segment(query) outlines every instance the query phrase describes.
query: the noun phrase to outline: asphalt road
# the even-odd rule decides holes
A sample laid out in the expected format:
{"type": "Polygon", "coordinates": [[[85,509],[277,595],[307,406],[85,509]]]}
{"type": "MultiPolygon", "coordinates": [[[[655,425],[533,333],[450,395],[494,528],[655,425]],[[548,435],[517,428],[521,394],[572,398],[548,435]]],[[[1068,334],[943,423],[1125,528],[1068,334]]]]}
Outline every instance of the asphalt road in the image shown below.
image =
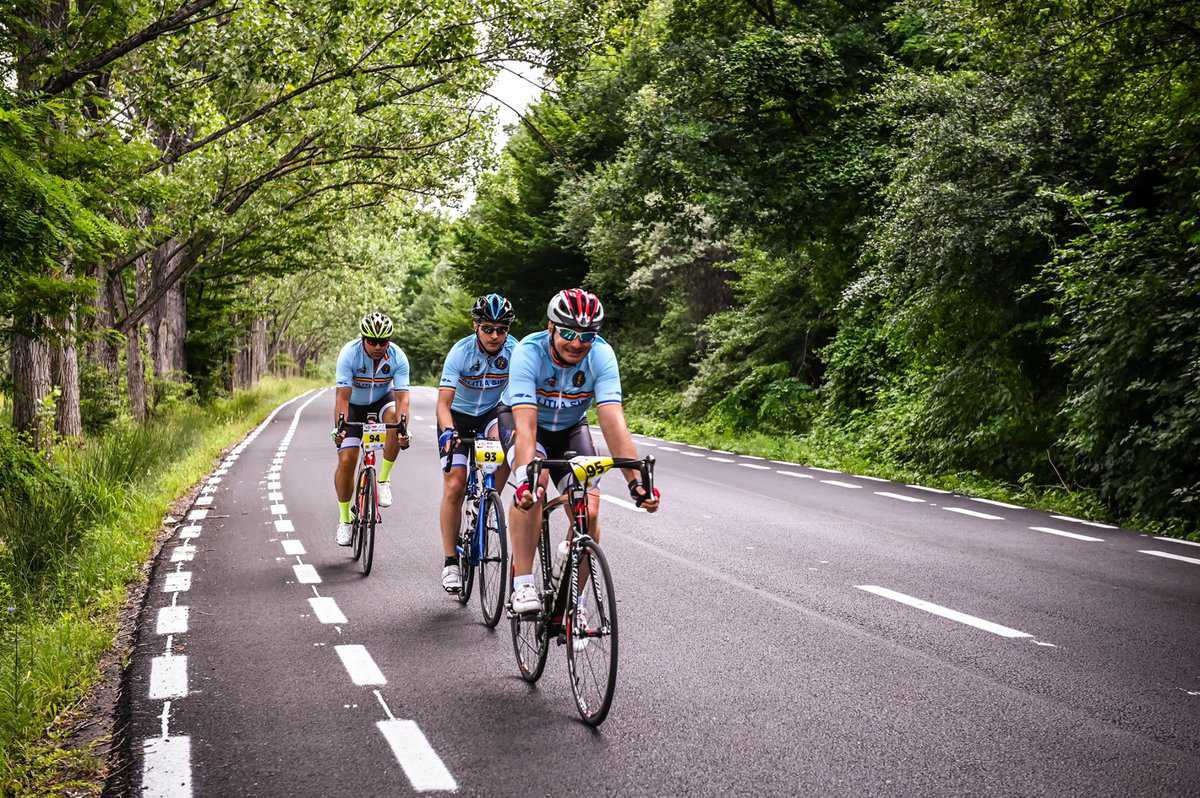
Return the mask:
{"type": "Polygon", "coordinates": [[[633,509],[618,475],[605,478],[601,541],[613,569],[621,621],[619,684],[611,715],[597,732],[578,722],[567,681],[564,649],[552,645],[546,674],[535,688],[518,679],[507,623],[487,631],[475,600],[464,609],[441,591],[437,518],[441,478],[434,449],[433,390],[416,389],[412,402],[414,444],[393,470],[395,504],[384,512],[373,573],[365,579],[334,538],[332,391],[306,395],[282,407],[223,462],[157,562],[127,680],[134,794],[186,796],[386,796],[451,789],[467,795],[1200,795],[1200,548],[963,496],[638,437],[639,446],[656,455],[664,507],[654,517],[633,509]]]}

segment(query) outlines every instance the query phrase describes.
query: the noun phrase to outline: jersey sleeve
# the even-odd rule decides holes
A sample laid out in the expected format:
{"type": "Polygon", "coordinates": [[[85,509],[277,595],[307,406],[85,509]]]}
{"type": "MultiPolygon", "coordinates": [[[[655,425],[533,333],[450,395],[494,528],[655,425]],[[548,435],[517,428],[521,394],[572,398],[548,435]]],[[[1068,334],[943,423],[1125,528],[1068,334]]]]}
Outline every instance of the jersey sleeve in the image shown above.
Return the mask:
{"type": "Polygon", "coordinates": [[[524,345],[518,345],[513,352],[509,369],[509,379],[506,394],[509,399],[509,406],[533,405],[537,404],[536,389],[538,370],[538,351],[536,346],[524,345]]]}
{"type": "Polygon", "coordinates": [[[601,356],[596,374],[594,388],[594,400],[596,405],[622,402],[622,391],[618,366],[615,354],[610,346],[606,345],[595,352],[601,356]]]}
{"type": "Polygon", "coordinates": [[[455,390],[458,385],[458,381],[461,371],[459,364],[458,349],[457,343],[447,354],[444,363],[439,384],[440,388],[445,388],[455,390]]]}
{"type": "Polygon", "coordinates": [[[410,387],[409,370],[409,362],[405,353],[397,347],[395,351],[396,356],[396,360],[393,372],[392,389],[399,391],[408,391],[410,387]]]}
{"type": "Polygon", "coordinates": [[[335,373],[335,386],[341,388],[353,388],[353,349],[349,346],[344,346],[339,355],[336,366],[335,373]]]}

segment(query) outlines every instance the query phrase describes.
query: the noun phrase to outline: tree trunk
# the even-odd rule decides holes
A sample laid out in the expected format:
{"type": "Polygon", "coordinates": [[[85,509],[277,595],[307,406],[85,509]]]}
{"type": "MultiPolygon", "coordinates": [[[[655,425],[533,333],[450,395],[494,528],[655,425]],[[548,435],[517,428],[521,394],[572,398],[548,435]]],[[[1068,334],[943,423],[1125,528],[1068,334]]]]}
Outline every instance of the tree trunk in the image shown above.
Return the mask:
{"type": "Polygon", "coordinates": [[[61,437],[77,437],[82,435],[79,370],[75,336],[75,312],[73,310],[61,324],[61,338],[52,345],[54,380],[60,391],[56,411],[56,429],[61,437]]]}
{"type": "Polygon", "coordinates": [[[267,334],[267,318],[256,316],[252,324],[250,339],[250,387],[254,387],[265,376],[267,369],[268,339],[267,334]]]}
{"type": "Polygon", "coordinates": [[[134,325],[126,332],[126,375],[129,406],[132,417],[139,422],[145,420],[147,413],[147,407],[145,377],[140,344],[140,335],[141,325],[134,325]]]}
{"type": "Polygon", "coordinates": [[[100,264],[94,271],[92,275],[98,284],[96,300],[96,311],[91,327],[92,334],[87,344],[87,356],[96,364],[110,374],[114,374],[118,367],[118,349],[109,336],[110,331],[115,320],[114,310],[115,304],[112,294],[113,288],[105,264],[100,264]]]}
{"type": "MultiPolygon", "coordinates": [[[[185,280],[179,280],[168,288],[163,296],[146,317],[149,333],[150,348],[155,374],[168,379],[182,379],[185,373],[184,342],[186,335],[186,323],[185,280]]],[[[179,258],[188,256],[180,254],[171,259],[170,254],[179,244],[173,239],[169,240],[155,250],[149,260],[149,272],[144,274],[138,282],[143,289],[139,299],[160,286],[165,276],[178,265],[179,258]]]]}
{"type": "Polygon", "coordinates": [[[42,447],[50,442],[49,420],[40,413],[43,401],[51,389],[50,356],[48,345],[43,341],[15,333],[11,339],[11,365],[14,388],[12,421],[15,429],[29,434],[35,447],[42,447]]]}

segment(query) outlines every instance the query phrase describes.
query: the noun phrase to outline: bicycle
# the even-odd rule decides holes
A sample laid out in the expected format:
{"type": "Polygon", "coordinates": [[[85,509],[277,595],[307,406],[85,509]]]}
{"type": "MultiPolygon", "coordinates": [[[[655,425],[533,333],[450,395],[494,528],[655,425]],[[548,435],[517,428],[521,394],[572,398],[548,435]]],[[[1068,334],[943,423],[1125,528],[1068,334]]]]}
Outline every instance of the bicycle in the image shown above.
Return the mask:
{"type": "Polygon", "coordinates": [[[654,458],[629,459],[600,456],[574,456],[570,451],[564,460],[535,460],[526,468],[529,484],[537,487],[541,469],[551,465],[569,466],[567,487],[560,495],[545,503],[533,572],[542,603],[542,610],[520,615],[509,610],[514,648],[521,677],[534,684],[543,674],[551,637],[566,647],[569,679],[578,712],[585,723],[594,727],[603,722],[609,711],[615,691],[618,656],[618,630],[615,593],[609,566],[597,542],[590,537],[587,507],[587,490],[600,475],[614,468],[637,468],[648,495],[653,492],[654,458]],[[561,506],[569,521],[566,539],[559,547],[559,562],[552,561],[550,545],[550,516],[561,506]],[[580,573],[585,564],[588,572],[580,573]],[[579,592],[590,585],[586,593],[579,592]]]}
{"type": "MultiPolygon", "coordinates": [[[[506,600],[505,583],[508,567],[507,530],[503,505],[495,483],[495,473],[505,462],[505,454],[499,441],[482,438],[454,436],[468,447],[468,476],[463,506],[463,515],[456,547],[461,583],[456,599],[465,606],[469,601],[477,568],[480,581],[480,605],[485,625],[492,629],[499,623],[506,600]]],[[[452,458],[448,458],[443,470],[449,472],[452,458]]]]}
{"type": "Polygon", "coordinates": [[[360,459],[351,511],[351,546],[352,559],[359,562],[363,575],[368,576],[372,569],[376,525],[381,521],[378,503],[378,486],[375,467],[375,452],[383,449],[387,430],[398,430],[401,436],[406,436],[406,418],[402,415],[398,423],[378,423],[376,414],[369,413],[366,422],[347,422],[341,413],[338,417],[338,431],[343,434],[351,427],[361,427],[360,459]]]}

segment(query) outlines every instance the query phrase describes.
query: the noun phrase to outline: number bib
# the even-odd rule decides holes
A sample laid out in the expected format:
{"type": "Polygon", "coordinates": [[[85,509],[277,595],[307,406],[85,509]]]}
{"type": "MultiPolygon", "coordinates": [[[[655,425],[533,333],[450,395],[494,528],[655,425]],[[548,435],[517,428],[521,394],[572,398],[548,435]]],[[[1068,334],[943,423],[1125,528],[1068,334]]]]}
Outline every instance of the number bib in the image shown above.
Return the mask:
{"type": "Polygon", "coordinates": [[[478,467],[485,473],[494,473],[505,461],[505,455],[502,446],[499,441],[487,439],[476,439],[475,444],[475,460],[478,467]]]}
{"type": "Polygon", "coordinates": [[[592,456],[578,456],[570,460],[572,470],[577,479],[586,486],[590,487],[594,481],[598,480],[604,473],[613,468],[613,461],[612,457],[592,456]]]}
{"type": "Polygon", "coordinates": [[[363,425],[362,434],[362,448],[369,451],[380,450],[384,448],[386,433],[386,425],[382,424],[372,424],[368,423],[363,425]]]}

